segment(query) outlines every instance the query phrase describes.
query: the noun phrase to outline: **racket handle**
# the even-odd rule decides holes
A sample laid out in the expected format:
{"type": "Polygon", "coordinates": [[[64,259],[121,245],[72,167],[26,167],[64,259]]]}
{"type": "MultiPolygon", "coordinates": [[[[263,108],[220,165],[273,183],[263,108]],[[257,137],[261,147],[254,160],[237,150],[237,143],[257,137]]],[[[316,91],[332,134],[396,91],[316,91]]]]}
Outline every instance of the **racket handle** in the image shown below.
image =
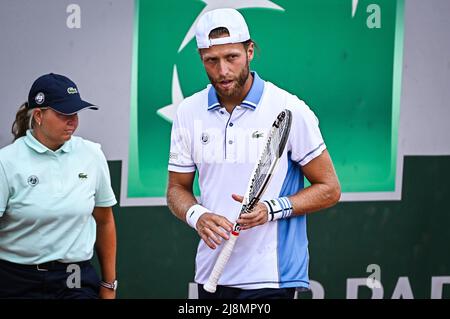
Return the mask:
{"type": "Polygon", "coordinates": [[[226,242],[217,259],[213,269],[207,282],[203,287],[207,292],[214,293],[216,290],[217,284],[230,257],[239,234],[238,232],[232,232],[229,239],[226,242]]]}

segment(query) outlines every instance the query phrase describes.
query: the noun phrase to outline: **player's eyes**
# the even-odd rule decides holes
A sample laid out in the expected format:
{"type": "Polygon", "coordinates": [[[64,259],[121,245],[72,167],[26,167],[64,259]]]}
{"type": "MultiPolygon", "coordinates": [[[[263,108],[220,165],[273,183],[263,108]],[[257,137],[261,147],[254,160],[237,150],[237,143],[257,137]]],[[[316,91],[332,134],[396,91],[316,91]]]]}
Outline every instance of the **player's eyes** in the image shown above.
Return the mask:
{"type": "Polygon", "coordinates": [[[215,58],[206,58],[205,61],[206,63],[213,64],[217,62],[217,59],[215,58]]]}

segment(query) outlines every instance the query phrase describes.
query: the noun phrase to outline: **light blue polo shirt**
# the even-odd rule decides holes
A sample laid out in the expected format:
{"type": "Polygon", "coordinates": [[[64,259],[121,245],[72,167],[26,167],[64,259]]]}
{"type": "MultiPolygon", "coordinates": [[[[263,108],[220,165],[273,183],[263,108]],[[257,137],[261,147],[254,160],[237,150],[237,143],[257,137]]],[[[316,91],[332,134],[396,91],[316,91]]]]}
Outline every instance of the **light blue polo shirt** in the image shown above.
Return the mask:
{"type": "Polygon", "coordinates": [[[117,203],[111,186],[108,166],[99,144],[74,136],[57,151],[53,151],[44,146],[28,130],[26,135],[0,150],[0,259],[22,264],[37,264],[55,260],[63,262],[76,262],[90,259],[93,254],[93,249],[96,238],[96,224],[92,214],[94,207],[111,207],[117,203]]]}

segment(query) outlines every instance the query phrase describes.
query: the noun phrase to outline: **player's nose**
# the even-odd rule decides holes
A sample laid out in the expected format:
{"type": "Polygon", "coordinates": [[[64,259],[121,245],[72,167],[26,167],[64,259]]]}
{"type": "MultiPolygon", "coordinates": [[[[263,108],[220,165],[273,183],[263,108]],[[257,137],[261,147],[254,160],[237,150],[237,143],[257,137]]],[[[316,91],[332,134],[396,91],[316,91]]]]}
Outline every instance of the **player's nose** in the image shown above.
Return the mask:
{"type": "Polygon", "coordinates": [[[223,77],[227,76],[229,72],[229,67],[226,61],[220,60],[218,64],[218,71],[220,76],[223,77]]]}

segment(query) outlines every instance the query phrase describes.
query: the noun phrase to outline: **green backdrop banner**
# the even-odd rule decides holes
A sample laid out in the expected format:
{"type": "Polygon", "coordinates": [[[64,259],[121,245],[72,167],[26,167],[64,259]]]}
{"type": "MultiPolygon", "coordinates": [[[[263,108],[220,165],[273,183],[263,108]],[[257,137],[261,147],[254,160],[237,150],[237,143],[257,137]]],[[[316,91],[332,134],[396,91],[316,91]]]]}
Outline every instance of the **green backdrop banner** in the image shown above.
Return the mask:
{"type": "MultiPolygon", "coordinates": [[[[320,126],[333,159],[345,193],[394,192],[395,188],[403,37],[403,0],[352,1],[338,0],[280,0],[276,1],[238,1],[232,2],[246,17],[252,37],[260,48],[251,67],[265,79],[271,81],[295,94],[305,101],[320,118],[320,126]]],[[[206,10],[227,5],[228,1],[186,1],[168,0],[163,2],[147,1],[136,1],[129,160],[127,187],[127,198],[148,198],[147,204],[152,204],[152,200],[165,197],[171,122],[177,106],[182,99],[205,87],[208,81],[196,49],[193,27],[198,16],[206,10]]]]}

